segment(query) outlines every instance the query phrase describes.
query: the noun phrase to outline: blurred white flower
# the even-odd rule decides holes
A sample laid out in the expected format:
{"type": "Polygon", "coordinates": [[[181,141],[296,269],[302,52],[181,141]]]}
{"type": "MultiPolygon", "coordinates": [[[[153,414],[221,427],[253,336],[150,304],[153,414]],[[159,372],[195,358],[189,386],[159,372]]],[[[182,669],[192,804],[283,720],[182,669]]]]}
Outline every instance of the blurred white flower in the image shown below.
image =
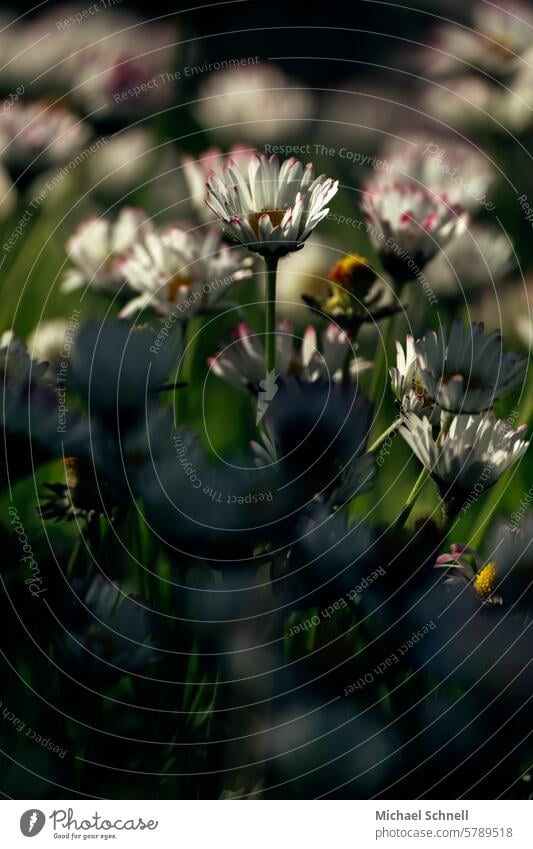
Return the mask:
{"type": "MultiPolygon", "coordinates": [[[[308,382],[319,380],[338,381],[342,376],[342,367],[349,352],[357,349],[344,331],[331,322],[319,335],[314,327],[308,326],[304,333],[301,346],[297,346],[291,321],[284,319],[279,322],[276,335],[276,370],[279,377],[293,376],[308,382]]],[[[235,329],[232,335],[232,341],[215,356],[209,359],[210,368],[219,377],[234,387],[257,391],[258,384],[265,378],[265,351],[261,335],[254,332],[248,325],[241,323],[235,329]]],[[[371,367],[371,363],[356,357],[351,366],[351,376],[355,377],[371,367]]]]}
{"type": "Polygon", "coordinates": [[[330,284],[328,278],[328,273],[338,256],[339,251],[330,244],[326,244],[312,235],[307,240],[305,250],[288,254],[278,266],[277,279],[277,300],[282,309],[284,314],[296,320],[304,314],[307,321],[308,317],[308,307],[304,305],[302,298],[304,294],[312,297],[321,303],[328,299],[330,292],[330,284]]]}
{"type": "Polygon", "coordinates": [[[395,280],[405,281],[413,279],[447,242],[464,230],[467,221],[462,209],[425,189],[414,186],[407,180],[369,186],[365,190],[362,203],[362,210],[367,223],[368,233],[380,255],[385,269],[395,280]]]}
{"type": "Polygon", "coordinates": [[[480,492],[493,485],[504,472],[524,455],[529,445],[523,438],[528,426],[523,425],[513,431],[506,420],[497,420],[491,412],[481,415],[463,415],[454,417],[449,428],[435,440],[433,436],[433,426],[428,418],[408,413],[398,430],[419,460],[441,487],[451,487],[466,491],[478,486],[480,492]]]}
{"type": "Polygon", "coordinates": [[[100,191],[115,195],[127,193],[130,189],[135,188],[144,180],[157,155],[155,139],[150,132],[143,128],[139,127],[116,135],[106,139],[106,143],[93,153],[88,161],[89,178],[95,191],[100,191]]]}
{"type": "Polygon", "coordinates": [[[438,86],[430,85],[423,91],[421,105],[432,115],[447,126],[463,131],[469,130],[479,132],[504,133],[522,130],[531,120],[531,73],[529,68],[524,67],[523,72],[510,81],[507,86],[497,85],[483,78],[472,75],[465,75],[438,86]]]}
{"type": "Polygon", "coordinates": [[[63,292],[69,292],[86,285],[96,290],[116,294],[124,283],[123,274],[118,262],[136,242],[145,238],[154,229],[142,210],[125,207],[120,212],[115,222],[103,217],[93,217],[82,223],[68,241],[66,248],[69,258],[75,267],[67,271],[62,286],[63,292]]]}
{"type": "Polygon", "coordinates": [[[212,74],[201,87],[195,113],[200,124],[217,136],[229,139],[237,138],[252,143],[276,142],[297,132],[313,116],[314,102],[312,95],[307,89],[285,75],[281,69],[271,64],[265,64],[225,69],[212,74]]]}
{"type": "Polygon", "coordinates": [[[452,323],[448,338],[441,326],[438,333],[428,330],[423,338],[414,344],[420,372],[420,380],[425,395],[436,401],[443,410],[458,413],[478,413],[489,408],[518,385],[524,377],[526,361],[521,355],[514,353],[502,353],[501,334],[497,331],[485,335],[483,323],[474,323],[465,327],[459,318],[452,323]]]}
{"type": "Polygon", "coordinates": [[[455,238],[428,264],[425,270],[425,276],[434,292],[443,297],[465,297],[473,291],[490,286],[494,287],[511,272],[517,262],[512,244],[504,232],[493,226],[481,224],[473,224],[466,231],[455,238]]]}
{"type": "Polygon", "coordinates": [[[396,140],[386,147],[383,153],[383,158],[388,167],[372,180],[377,185],[390,183],[394,180],[403,181],[407,178],[417,187],[440,196],[450,204],[472,211],[479,210],[480,206],[494,207],[487,200],[487,192],[494,178],[494,168],[489,160],[473,147],[448,138],[425,134],[420,134],[401,141],[396,140]]]}
{"type": "Polygon", "coordinates": [[[337,192],[338,182],[323,175],[315,178],[312,163],[305,167],[295,158],[286,159],[281,166],[276,156],[253,156],[246,171],[241,171],[236,164],[230,161],[219,174],[211,173],[208,182],[208,204],[222,222],[229,238],[260,254],[281,256],[301,248],[315,227],[330,212],[326,205],[337,192]]]}
{"type": "Polygon", "coordinates": [[[211,306],[225,294],[232,284],[250,275],[251,260],[240,251],[221,243],[221,232],[215,225],[206,233],[201,234],[184,230],[174,226],[162,231],[148,233],[142,241],[136,242],[129,253],[120,263],[120,270],[132,290],[142,293],[127,304],[121,313],[121,317],[128,317],[146,308],[151,308],[164,315],[180,313],[176,316],[185,319],[211,306]]]}
{"type": "Polygon", "coordinates": [[[41,362],[46,362],[48,366],[47,377],[55,376],[55,369],[65,357],[65,346],[70,343],[74,330],[72,322],[65,318],[55,318],[42,321],[36,326],[29,336],[27,342],[28,349],[32,357],[41,362]]]}
{"type": "Polygon", "coordinates": [[[42,168],[65,160],[80,149],[89,136],[89,129],[83,120],[63,106],[50,104],[45,101],[25,102],[19,100],[14,102],[6,101],[0,105],[0,157],[8,166],[21,167],[29,166],[42,168]]]}
{"type": "Polygon", "coordinates": [[[255,148],[244,145],[234,145],[225,155],[220,148],[214,147],[207,149],[196,159],[189,155],[185,155],[181,157],[183,171],[192,204],[201,221],[208,222],[215,220],[215,215],[206,202],[208,197],[207,182],[211,171],[220,169],[230,159],[243,171],[247,170],[252,155],[257,153],[255,148]]]}
{"type": "Polygon", "coordinates": [[[503,76],[511,72],[519,56],[533,43],[533,14],[531,8],[525,4],[509,0],[502,6],[477,0],[471,8],[472,22],[470,27],[457,24],[446,24],[437,31],[436,50],[427,51],[430,72],[439,74],[463,69],[470,64],[473,69],[495,75],[503,76]]]}

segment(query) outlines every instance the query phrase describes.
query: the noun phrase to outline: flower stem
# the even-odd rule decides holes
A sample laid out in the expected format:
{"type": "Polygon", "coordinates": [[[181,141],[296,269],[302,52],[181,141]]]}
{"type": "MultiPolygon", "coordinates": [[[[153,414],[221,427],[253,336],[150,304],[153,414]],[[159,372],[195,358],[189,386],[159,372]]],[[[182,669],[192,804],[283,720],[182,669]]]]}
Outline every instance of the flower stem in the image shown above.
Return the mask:
{"type": "Polygon", "coordinates": [[[275,373],[276,361],[276,280],[278,261],[278,256],[265,256],[266,272],[265,315],[265,350],[266,372],[267,377],[273,370],[275,373]]]}
{"type": "Polygon", "coordinates": [[[387,438],[387,437],[397,429],[402,422],[402,418],[398,418],[384,431],[377,438],[371,445],[367,450],[371,453],[377,450],[380,446],[387,438]]]}
{"type": "Polygon", "coordinates": [[[429,470],[425,467],[423,467],[407,499],[404,507],[392,527],[396,530],[402,528],[408,518],[415,503],[429,475],[429,470]]]}

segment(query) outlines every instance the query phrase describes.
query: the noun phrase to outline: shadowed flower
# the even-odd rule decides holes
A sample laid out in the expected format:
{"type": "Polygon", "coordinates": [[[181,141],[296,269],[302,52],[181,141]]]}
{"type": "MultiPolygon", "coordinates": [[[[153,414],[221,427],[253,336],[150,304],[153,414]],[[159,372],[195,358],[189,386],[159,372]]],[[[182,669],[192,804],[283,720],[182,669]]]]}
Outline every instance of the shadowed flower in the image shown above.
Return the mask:
{"type": "Polygon", "coordinates": [[[376,274],[365,257],[358,255],[348,255],[336,262],[328,272],[328,290],[320,298],[307,293],[302,293],[302,300],[315,312],[322,316],[330,319],[347,331],[351,338],[355,338],[362,325],[366,323],[373,324],[398,312],[402,307],[398,304],[387,303],[384,282],[378,279],[376,274]]]}
{"type": "Polygon", "coordinates": [[[229,238],[260,254],[281,256],[301,248],[317,224],[330,212],[326,205],[337,192],[338,182],[321,174],[315,178],[313,165],[309,164],[304,168],[303,164],[295,158],[287,159],[280,165],[276,156],[262,156],[252,156],[247,170],[241,171],[232,160],[218,174],[211,172],[208,181],[208,204],[222,223],[229,238]]]}
{"type": "Polygon", "coordinates": [[[0,374],[2,395],[8,394],[12,395],[30,387],[34,383],[47,371],[48,363],[37,362],[31,358],[23,341],[16,337],[11,330],[3,333],[0,337],[0,374]]]}
{"type": "MultiPolygon", "coordinates": [[[[96,477],[93,458],[83,457],[67,457],[64,461],[66,483],[45,483],[45,493],[40,497],[39,514],[44,519],[58,522],[65,521],[74,521],[81,518],[91,521],[101,516],[110,517],[111,512],[118,502],[118,493],[101,477],[96,477]]],[[[95,434],[91,433],[91,442],[95,434]]]]}
{"type": "Polygon", "coordinates": [[[423,338],[415,343],[415,348],[423,393],[438,404],[444,410],[456,413],[477,413],[487,409],[519,385],[524,376],[526,361],[521,355],[514,353],[502,353],[501,336],[497,330],[485,336],[483,323],[475,323],[465,328],[459,318],[452,323],[448,338],[441,326],[438,332],[428,331],[423,338]]]}
{"type": "Polygon", "coordinates": [[[251,275],[251,259],[241,252],[222,243],[220,229],[214,226],[206,233],[190,232],[175,226],[159,232],[149,233],[143,241],[135,244],[128,255],[120,262],[120,270],[130,287],[142,294],[130,301],[121,312],[120,317],[128,317],[150,307],[162,315],[177,313],[177,317],[184,319],[213,306],[234,283],[251,275]]]}
{"type": "Polygon", "coordinates": [[[337,506],[369,488],[374,472],[373,457],[365,453],[371,416],[371,404],[352,386],[320,380],[308,383],[290,377],[279,381],[278,391],[266,409],[263,420],[264,430],[260,443],[252,443],[259,467],[275,467],[285,478],[289,493],[294,491],[295,497],[318,498],[337,506]]]}
{"type": "Polygon", "coordinates": [[[452,570],[447,580],[454,581],[461,580],[471,585],[473,591],[478,600],[492,604],[531,603],[533,586],[533,514],[530,512],[525,514],[519,527],[512,527],[502,524],[497,526],[489,537],[486,557],[482,556],[467,545],[452,545],[450,553],[442,555],[437,559],[437,566],[452,570]]]}
{"type": "Polygon", "coordinates": [[[69,292],[86,285],[95,290],[116,294],[124,284],[124,277],[121,271],[119,261],[136,242],[144,240],[153,228],[142,209],[122,208],[115,222],[103,217],[93,217],[82,223],[68,241],[66,249],[71,261],[75,266],[66,273],[62,286],[63,292],[69,292]]]}
{"type": "MultiPolygon", "coordinates": [[[[318,337],[316,329],[310,325],[305,330],[300,348],[296,348],[292,322],[285,320],[278,322],[278,330],[276,336],[276,369],[279,377],[294,376],[308,382],[319,380],[338,381],[342,376],[342,368],[347,356],[354,348],[345,332],[332,322],[318,337]]],[[[257,394],[260,381],[265,377],[265,351],[261,337],[245,324],[241,322],[233,332],[233,342],[221,350],[216,356],[209,359],[209,364],[214,373],[234,387],[250,389],[257,394]]],[[[351,365],[351,375],[355,376],[369,369],[372,365],[368,361],[356,358],[351,365]]]]}
{"type": "MultiPolygon", "coordinates": [[[[155,652],[148,644],[150,636],[150,612],[141,597],[126,593],[116,584],[99,575],[92,582],[85,594],[75,595],[75,600],[67,602],[68,606],[62,619],[65,623],[61,642],[62,656],[74,670],[75,677],[103,680],[111,680],[126,674],[131,675],[151,665],[155,659],[155,652]]],[[[73,586],[73,593],[82,593],[78,581],[73,586]]]]}
{"type": "Polygon", "coordinates": [[[0,420],[5,446],[0,472],[0,480],[2,487],[9,480],[14,481],[42,463],[63,455],[63,452],[82,453],[88,448],[88,425],[80,420],[75,411],[69,411],[51,386],[38,384],[47,369],[48,363],[37,363],[31,359],[24,343],[8,331],[0,338],[0,371],[2,375],[2,399],[0,420]],[[61,412],[61,403],[66,408],[61,412]]]}
{"type": "Polygon", "coordinates": [[[144,410],[147,398],[158,393],[176,365],[177,342],[174,338],[165,338],[165,344],[156,347],[157,332],[151,329],[131,327],[123,322],[116,320],[102,323],[93,322],[82,326],[76,335],[70,361],[69,379],[94,410],[111,415],[116,420],[117,409],[144,410]]]}

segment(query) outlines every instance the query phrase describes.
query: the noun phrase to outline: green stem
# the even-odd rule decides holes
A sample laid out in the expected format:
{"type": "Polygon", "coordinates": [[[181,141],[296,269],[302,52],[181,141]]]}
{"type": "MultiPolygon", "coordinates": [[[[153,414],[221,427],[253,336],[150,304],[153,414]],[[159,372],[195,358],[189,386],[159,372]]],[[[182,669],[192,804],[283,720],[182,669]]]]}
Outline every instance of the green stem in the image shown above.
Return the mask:
{"type": "Polygon", "coordinates": [[[276,362],[276,280],[278,261],[278,256],[265,256],[266,272],[265,319],[265,333],[266,337],[265,342],[266,378],[270,373],[275,372],[276,362]]]}
{"type": "Polygon", "coordinates": [[[423,467],[407,499],[404,507],[392,527],[396,530],[400,529],[405,523],[408,518],[415,503],[429,475],[429,470],[423,467]]]}
{"type": "Polygon", "coordinates": [[[402,423],[402,419],[398,418],[384,431],[380,435],[371,445],[367,450],[371,453],[377,450],[380,446],[387,438],[390,434],[396,430],[398,426],[402,423]]]}
{"type": "MultiPolygon", "coordinates": [[[[186,365],[186,348],[187,334],[189,323],[186,318],[177,322],[177,332],[179,335],[178,344],[178,348],[180,359],[179,375],[178,376],[180,380],[186,381],[188,376],[186,365]]],[[[176,421],[181,425],[186,423],[188,415],[188,385],[176,391],[174,400],[176,417],[176,421]]]]}

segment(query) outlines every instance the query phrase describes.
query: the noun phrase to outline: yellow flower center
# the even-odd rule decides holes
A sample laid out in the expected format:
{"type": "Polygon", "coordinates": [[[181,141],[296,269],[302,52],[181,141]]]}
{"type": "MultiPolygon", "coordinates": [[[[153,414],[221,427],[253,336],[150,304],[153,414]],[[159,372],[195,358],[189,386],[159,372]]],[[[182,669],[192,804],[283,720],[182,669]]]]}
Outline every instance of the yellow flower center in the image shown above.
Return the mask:
{"type": "Polygon", "coordinates": [[[189,288],[193,282],[193,278],[185,275],[176,274],[167,281],[167,299],[168,303],[173,303],[176,299],[178,293],[181,288],[189,288]]]}
{"type": "Polygon", "coordinates": [[[498,576],[496,568],[493,562],[488,562],[477,574],[473,582],[473,586],[476,593],[480,599],[485,600],[492,594],[498,582],[498,576]]]}
{"type": "Polygon", "coordinates": [[[324,310],[333,314],[353,311],[357,304],[351,296],[350,291],[360,299],[365,298],[376,278],[376,274],[370,267],[366,258],[359,255],[349,255],[336,263],[330,271],[328,276],[331,283],[330,290],[330,296],[323,306],[324,310]]]}
{"type": "Polygon", "coordinates": [[[375,273],[370,267],[367,259],[360,255],[349,255],[336,263],[331,270],[329,274],[329,278],[332,283],[340,285],[344,288],[367,291],[369,287],[374,281],[376,277],[375,273]]]}
{"type": "Polygon", "coordinates": [[[261,212],[253,213],[248,216],[249,222],[257,238],[259,238],[259,220],[264,214],[268,215],[273,226],[274,227],[279,226],[285,215],[286,211],[285,209],[263,209],[261,212]]]}

